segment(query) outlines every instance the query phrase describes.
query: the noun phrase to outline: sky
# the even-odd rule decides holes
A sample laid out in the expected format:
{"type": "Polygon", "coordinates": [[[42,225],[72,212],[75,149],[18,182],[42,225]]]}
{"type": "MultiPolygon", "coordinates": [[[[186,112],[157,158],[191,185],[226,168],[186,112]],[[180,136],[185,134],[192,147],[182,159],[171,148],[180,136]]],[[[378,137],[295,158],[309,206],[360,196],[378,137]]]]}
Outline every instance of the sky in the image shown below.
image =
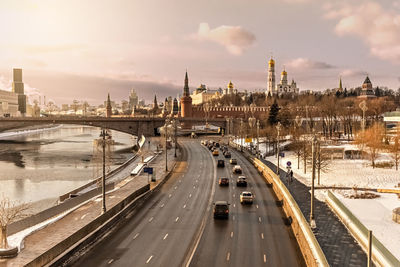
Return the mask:
{"type": "Polygon", "coordinates": [[[202,83],[213,89],[220,87],[225,88],[230,79],[239,90],[258,91],[267,89],[267,64],[271,55],[276,60],[277,81],[283,68],[287,70],[289,80],[294,79],[301,90],[321,90],[338,87],[339,77],[343,79],[343,86],[348,88],[360,86],[368,73],[374,86],[378,85],[396,89],[400,87],[400,0],[217,0],[190,1],[186,0],[84,0],[1,0],[0,5],[0,89],[11,90],[12,68],[22,68],[26,90],[31,100],[40,95],[44,95],[58,104],[71,103],[73,99],[98,104],[105,100],[108,92],[113,100],[120,101],[127,98],[131,89],[135,89],[140,97],[150,101],[156,93],[161,100],[169,95],[175,96],[182,91],[185,70],[188,69],[190,90],[194,89],[202,83]]]}

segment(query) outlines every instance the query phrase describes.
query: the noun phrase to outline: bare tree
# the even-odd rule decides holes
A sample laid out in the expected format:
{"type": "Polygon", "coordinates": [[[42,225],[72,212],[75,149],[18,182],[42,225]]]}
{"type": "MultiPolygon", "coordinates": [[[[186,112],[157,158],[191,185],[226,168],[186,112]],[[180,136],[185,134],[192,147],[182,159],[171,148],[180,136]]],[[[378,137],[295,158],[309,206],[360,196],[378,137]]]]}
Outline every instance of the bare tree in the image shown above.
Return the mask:
{"type": "Polygon", "coordinates": [[[7,226],[16,221],[24,217],[26,212],[29,208],[29,204],[20,204],[5,197],[1,197],[3,198],[0,201],[0,248],[5,249],[9,247],[8,245],[7,238],[7,226]]]}
{"type": "Polygon", "coordinates": [[[365,137],[367,147],[369,152],[369,156],[371,161],[372,167],[375,168],[375,161],[378,156],[378,152],[383,148],[384,142],[383,144],[383,139],[385,134],[385,130],[383,126],[379,123],[375,123],[374,125],[366,130],[365,129],[365,134],[364,139],[365,137]]]}
{"type": "Polygon", "coordinates": [[[330,168],[331,161],[330,157],[330,153],[328,151],[321,149],[320,143],[319,145],[318,143],[317,148],[316,162],[316,166],[318,173],[318,185],[320,185],[320,182],[321,170],[324,174],[325,173],[329,172],[330,168]]]}
{"type": "Polygon", "coordinates": [[[398,168],[400,160],[400,128],[398,127],[397,126],[396,132],[393,138],[392,137],[392,142],[393,143],[389,144],[388,149],[391,154],[392,159],[393,158],[396,168],[397,171],[398,169],[398,168]]]}
{"type": "Polygon", "coordinates": [[[302,142],[302,144],[301,157],[304,164],[304,174],[306,174],[307,167],[307,163],[311,156],[311,145],[306,140],[302,142]]]}

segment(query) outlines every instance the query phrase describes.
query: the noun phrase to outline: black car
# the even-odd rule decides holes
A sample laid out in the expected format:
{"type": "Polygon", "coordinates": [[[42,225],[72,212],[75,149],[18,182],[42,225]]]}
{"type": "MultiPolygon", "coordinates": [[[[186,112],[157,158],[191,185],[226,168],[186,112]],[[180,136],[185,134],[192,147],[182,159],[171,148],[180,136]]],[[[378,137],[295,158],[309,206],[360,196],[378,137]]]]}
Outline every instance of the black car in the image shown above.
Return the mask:
{"type": "Polygon", "coordinates": [[[224,154],[225,158],[231,158],[231,153],[229,152],[227,152],[224,154]]]}
{"type": "Polygon", "coordinates": [[[217,163],[217,167],[223,167],[221,168],[225,167],[225,161],[223,160],[218,160],[217,163]]]}
{"type": "Polygon", "coordinates": [[[222,186],[229,186],[229,178],[219,178],[219,185],[222,186]]]}
{"type": "Polygon", "coordinates": [[[214,203],[214,205],[213,214],[215,219],[217,218],[221,218],[228,219],[229,217],[229,206],[230,204],[226,201],[218,201],[214,203]]]}

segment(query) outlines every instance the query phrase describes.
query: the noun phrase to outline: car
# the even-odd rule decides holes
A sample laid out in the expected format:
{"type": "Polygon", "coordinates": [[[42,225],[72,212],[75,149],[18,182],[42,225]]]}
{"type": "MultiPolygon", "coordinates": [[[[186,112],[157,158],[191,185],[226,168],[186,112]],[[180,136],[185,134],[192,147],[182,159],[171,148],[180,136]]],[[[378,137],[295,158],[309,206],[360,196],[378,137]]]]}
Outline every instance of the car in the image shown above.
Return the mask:
{"type": "Polygon", "coordinates": [[[219,185],[222,186],[229,186],[229,178],[223,177],[224,178],[219,178],[219,185]]]}
{"type": "Polygon", "coordinates": [[[218,150],[213,150],[212,155],[215,156],[219,156],[219,154],[218,150]]]}
{"type": "Polygon", "coordinates": [[[214,219],[221,218],[228,219],[229,217],[229,206],[230,204],[226,201],[215,201],[213,211],[214,219]]]}
{"type": "Polygon", "coordinates": [[[229,164],[237,164],[237,159],[233,158],[231,158],[229,162],[231,163],[229,164]]]}
{"type": "Polygon", "coordinates": [[[236,185],[239,187],[247,187],[247,181],[245,176],[239,176],[237,179],[236,185]]]}
{"type": "Polygon", "coordinates": [[[225,161],[223,160],[218,160],[217,163],[217,167],[223,167],[221,168],[225,167],[225,161]]]}
{"type": "Polygon", "coordinates": [[[229,151],[224,154],[225,158],[231,158],[231,153],[229,151]]]}
{"type": "Polygon", "coordinates": [[[242,172],[242,170],[240,166],[239,165],[235,165],[232,170],[234,172],[232,173],[241,174],[242,172]]]}
{"type": "Polygon", "coordinates": [[[240,203],[243,204],[252,204],[254,199],[254,197],[252,193],[252,192],[247,191],[243,191],[242,193],[241,191],[240,198],[240,203]]]}
{"type": "Polygon", "coordinates": [[[220,145],[217,141],[215,144],[216,147],[220,147],[220,145]]]}

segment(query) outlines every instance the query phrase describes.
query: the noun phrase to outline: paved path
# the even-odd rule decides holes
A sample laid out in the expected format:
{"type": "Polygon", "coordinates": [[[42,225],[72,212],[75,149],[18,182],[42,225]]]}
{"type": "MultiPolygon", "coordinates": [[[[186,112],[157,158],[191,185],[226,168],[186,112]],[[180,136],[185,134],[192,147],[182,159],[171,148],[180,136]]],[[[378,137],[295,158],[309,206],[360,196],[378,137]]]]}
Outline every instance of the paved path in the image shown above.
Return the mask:
{"type": "MultiPolygon", "coordinates": [[[[326,203],[315,199],[314,204],[314,215],[317,228],[313,230],[314,233],[325,255],[330,266],[367,266],[367,255],[361,248],[356,241],[351,235],[346,228],[331,210],[326,203]]],[[[310,213],[310,201],[311,197],[310,192],[311,188],[298,181],[299,180],[295,179],[289,186],[289,190],[296,201],[307,221],[309,221],[310,213]]],[[[265,164],[273,170],[276,170],[276,165],[266,160],[261,159],[265,164]]],[[[282,181],[286,182],[286,172],[284,169],[280,169],[280,177],[282,181]]]]}

